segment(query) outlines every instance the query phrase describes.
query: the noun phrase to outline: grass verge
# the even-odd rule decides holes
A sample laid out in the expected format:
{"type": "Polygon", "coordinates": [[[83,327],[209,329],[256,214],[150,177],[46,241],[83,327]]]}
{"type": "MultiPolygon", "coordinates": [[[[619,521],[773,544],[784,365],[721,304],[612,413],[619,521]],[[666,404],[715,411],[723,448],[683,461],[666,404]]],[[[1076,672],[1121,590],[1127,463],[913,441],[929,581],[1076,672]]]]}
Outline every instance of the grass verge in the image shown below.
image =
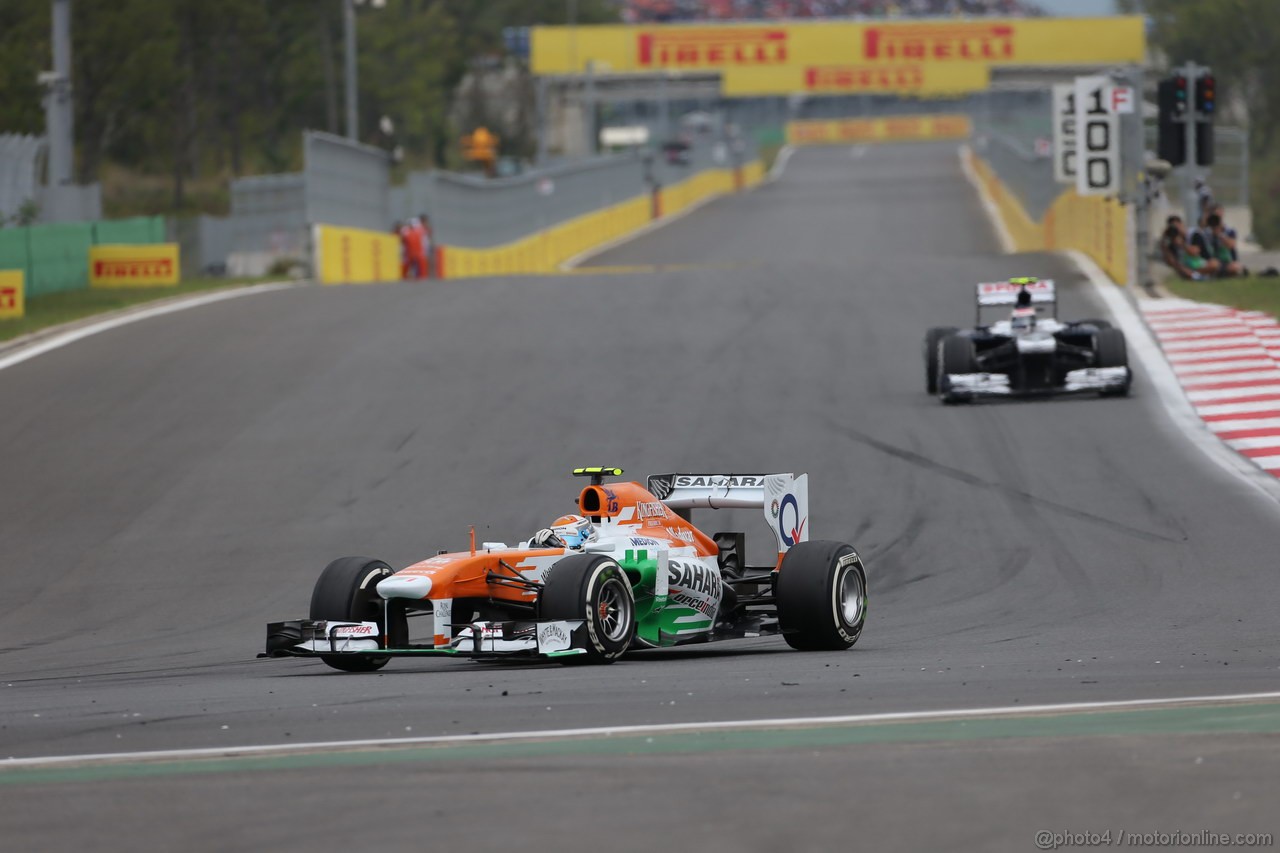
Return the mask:
{"type": "Polygon", "coordinates": [[[1226,305],[1245,310],[1259,310],[1280,317],[1280,278],[1247,277],[1236,279],[1222,279],[1196,282],[1171,277],[1164,282],[1166,288],[1177,296],[1198,301],[1226,305]]]}
{"type": "Polygon", "coordinates": [[[759,146],[759,157],[763,164],[765,174],[769,173],[778,155],[785,143],[777,143],[759,146]]]}
{"type": "Polygon", "coordinates": [[[120,289],[90,288],[35,297],[26,299],[25,317],[0,321],[0,342],[11,340],[20,336],[65,323],[139,304],[180,295],[260,283],[273,280],[269,278],[197,278],[187,280],[176,286],[120,289]]]}

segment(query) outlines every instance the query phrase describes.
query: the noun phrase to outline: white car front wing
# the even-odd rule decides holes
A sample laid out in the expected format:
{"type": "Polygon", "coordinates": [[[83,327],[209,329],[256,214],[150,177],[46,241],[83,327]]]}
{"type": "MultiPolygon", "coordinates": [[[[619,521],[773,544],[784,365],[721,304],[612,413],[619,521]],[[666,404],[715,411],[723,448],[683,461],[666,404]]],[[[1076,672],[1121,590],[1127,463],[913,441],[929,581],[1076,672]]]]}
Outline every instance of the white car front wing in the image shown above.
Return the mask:
{"type": "MultiPolygon", "coordinates": [[[[1071,371],[1066,374],[1063,387],[1045,390],[1049,392],[1066,393],[1117,390],[1123,388],[1130,380],[1130,369],[1126,367],[1108,367],[1104,368],[1084,368],[1071,371]]],[[[952,394],[964,396],[988,395],[993,396],[1009,396],[1017,393],[1010,385],[1009,378],[1006,374],[975,373],[971,374],[947,374],[952,394]]]]}

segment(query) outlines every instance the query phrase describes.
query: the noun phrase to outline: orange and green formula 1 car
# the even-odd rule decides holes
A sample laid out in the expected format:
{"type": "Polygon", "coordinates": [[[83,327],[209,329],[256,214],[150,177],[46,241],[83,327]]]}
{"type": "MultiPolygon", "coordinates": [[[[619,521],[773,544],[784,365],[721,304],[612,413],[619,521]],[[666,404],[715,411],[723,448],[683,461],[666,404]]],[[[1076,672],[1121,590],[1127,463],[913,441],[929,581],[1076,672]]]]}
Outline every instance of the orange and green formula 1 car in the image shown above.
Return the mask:
{"type": "Polygon", "coordinates": [[[313,589],[309,619],[270,623],[264,657],[315,656],[333,668],[353,672],[378,670],[394,656],[540,657],[565,662],[611,663],[629,650],[779,633],[793,648],[805,650],[845,649],[855,644],[863,629],[867,603],[865,568],[854,547],[841,542],[808,540],[807,475],[777,474],[751,475],[671,474],[650,476],[646,484],[604,481],[623,472],[615,468],[584,468],[573,472],[591,479],[577,499],[577,511],[514,547],[490,541],[458,553],[442,553],[397,571],[379,560],[349,556],[329,563],[313,589]],[[744,533],[705,533],[689,521],[693,509],[759,508],[778,545],[774,565],[747,567],[744,533]]]}

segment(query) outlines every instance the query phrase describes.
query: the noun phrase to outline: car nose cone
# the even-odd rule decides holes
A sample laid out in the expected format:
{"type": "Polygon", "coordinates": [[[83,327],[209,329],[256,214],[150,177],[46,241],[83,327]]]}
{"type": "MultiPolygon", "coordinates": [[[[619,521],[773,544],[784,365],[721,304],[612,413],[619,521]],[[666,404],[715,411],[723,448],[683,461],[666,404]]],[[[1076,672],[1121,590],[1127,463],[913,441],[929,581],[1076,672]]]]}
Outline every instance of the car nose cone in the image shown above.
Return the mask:
{"type": "Polygon", "coordinates": [[[376,588],[379,595],[385,599],[399,598],[419,600],[427,597],[432,587],[432,581],[430,577],[419,575],[406,575],[396,574],[388,577],[378,583],[376,588]]]}

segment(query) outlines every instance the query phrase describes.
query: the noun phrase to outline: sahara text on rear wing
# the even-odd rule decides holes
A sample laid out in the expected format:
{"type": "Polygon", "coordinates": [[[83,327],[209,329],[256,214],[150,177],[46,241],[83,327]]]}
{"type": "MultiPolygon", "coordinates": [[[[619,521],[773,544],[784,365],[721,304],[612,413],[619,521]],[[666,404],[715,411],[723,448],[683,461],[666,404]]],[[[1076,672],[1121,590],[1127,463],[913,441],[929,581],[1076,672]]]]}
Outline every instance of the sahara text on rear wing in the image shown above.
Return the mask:
{"type": "Polygon", "coordinates": [[[1025,291],[1031,305],[1048,304],[1052,306],[1052,316],[1057,317],[1056,288],[1053,280],[1014,279],[1009,281],[987,282],[976,284],[976,307],[977,321],[980,325],[982,308],[1018,305],[1020,294],[1025,291]]]}

